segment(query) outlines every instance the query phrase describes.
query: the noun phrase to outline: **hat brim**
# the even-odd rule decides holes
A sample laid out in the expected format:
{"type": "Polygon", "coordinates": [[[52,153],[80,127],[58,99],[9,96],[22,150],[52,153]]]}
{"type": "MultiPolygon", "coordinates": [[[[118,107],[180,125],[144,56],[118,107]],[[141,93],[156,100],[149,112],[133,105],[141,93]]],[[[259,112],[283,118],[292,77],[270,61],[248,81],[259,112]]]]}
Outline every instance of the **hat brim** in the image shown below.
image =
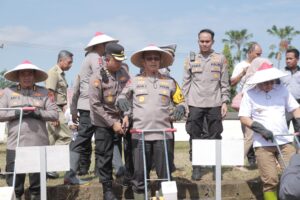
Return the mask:
{"type": "Polygon", "coordinates": [[[23,64],[19,65],[13,69],[8,71],[4,74],[4,78],[5,78],[10,81],[15,82],[19,82],[19,77],[18,72],[24,70],[34,70],[35,72],[34,76],[35,82],[35,83],[39,82],[43,82],[44,81],[48,78],[48,74],[44,71],[36,66],[31,64],[23,64]]]}
{"type": "Polygon", "coordinates": [[[86,45],[85,51],[92,51],[93,47],[94,46],[100,44],[111,42],[118,42],[119,40],[113,38],[107,35],[98,35],[100,36],[96,36],[91,39],[87,46],[86,45]]]}
{"type": "Polygon", "coordinates": [[[125,56],[116,56],[112,55],[115,60],[119,61],[123,61],[127,59],[127,57],[125,56]]]}
{"type": "Polygon", "coordinates": [[[247,84],[251,84],[249,85],[262,83],[264,82],[277,79],[289,75],[285,73],[273,67],[273,68],[263,70],[259,71],[256,71],[254,75],[247,81],[247,84]]]}
{"type": "Polygon", "coordinates": [[[161,61],[160,68],[164,68],[170,66],[173,62],[173,58],[171,54],[159,48],[143,48],[145,49],[135,52],[131,57],[131,62],[136,66],[140,68],[144,68],[143,63],[144,62],[143,55],[146,52],[159,52],[161,56],[161,61]]]}

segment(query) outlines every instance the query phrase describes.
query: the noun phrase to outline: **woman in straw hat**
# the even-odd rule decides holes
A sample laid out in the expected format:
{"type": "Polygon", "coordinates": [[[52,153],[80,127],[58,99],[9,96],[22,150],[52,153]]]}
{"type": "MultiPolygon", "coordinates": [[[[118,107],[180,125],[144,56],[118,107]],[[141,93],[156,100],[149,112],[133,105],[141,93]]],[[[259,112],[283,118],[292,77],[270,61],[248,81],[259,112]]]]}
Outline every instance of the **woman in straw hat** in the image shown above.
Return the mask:
{"type": "MultiPolygon", "coordinates": [[[[89,82],[91,75],[97,73],[104,64],[102,57],[104,54],[106,44],[110,42],[115,42],[119,41],[110,36],[100,32],[96,32],[94,36],[87,45],[85,49],[86,53],[79,73],[77,78],[75,82],[77,87],[74,86],[73,96],[70,109],[72,117],[72,121],[75,123],[78,123],[78,112],[80,117],[79,120],[78,135],[75,141],[71,141],[70,146],[71,154],[74,154],[77,159],[72,163],[76,166],[71,166],[78,169],[80,175],[86,175],[89,169],[91,161],[90,160],[92,151],[91,140],[93,136],[95,129],[90,120],[90,111],[88,90],[89,86],[89,82]]],[[[65,183],[72,184],[80,184],[81,182],[78,178],[74,177],[65,176],[65,183]]]]}
{"type": "MultiPolygon", "coordinates": [[[[143,73],[131,79],[127,84],[118,98],[117,104],[122,111],[128,111],[130,106],[132,104],[133,128],[147,130],[152,129],[159,129],[163,130],[171,127],[171,119],[180,120],[185,114],[184,100],[181,93],[180,98],[175,98],[176,84],[174,80],[166,76],[161,75],[158,70],[171,65],[173,61],[172,57],[169,53],[154,45],[150,45],[134,53],[131,58],[131,62],[138,67],[143,69],[143,73]],[[173,116],[169,117],[169,108],[171,101],[176,107],[173,116]]],[[[153,132],[149,133],[145,133],[146,159],[147,161],[147,176],[148,178],[151,167],[151,163],[155,161],[155,166],[158,178],[163,179],[167,178],[167,174],[163,146],[163,135],[159,132],[153,132]]],[[[135,134],[132,137],[134,170],[133,180],[132,181],[135,198],[141,198],[143,195],[145,187],[144,182],[144,172],[142,163],[142,144],[140,139],[141,135],[135,134]]],[[[169,144],[172,137],[171,133],[166,133],[168,148],[170,148],[169,144]]]]}
{"type": "MultiPolygon", "coordinates": [[[[48,97],[48,90],[43,87],[35,85],[35,83],[44,81],[48,78],[47,73],[42,70],[28,61],[27,60],[13,69],[5,73],[4,76],[6,79],[17,83],[17,85],[7,88],[0,92],[0,108],[11,108],[34,107],[34,111],[24,111],[23,116],[20,116],[20,111],[18,110],[0,111],[0,121],[8,121],[8,137],[7,144],[6,167],[7,172],[14,172],[15,151],[17,144],[20,146],[38,146],[49,145],[49,141],[46,126],[46,121],[53,121],[58,120],[58,115],[56,103],[49,98],[48,97]],[[23,117],[21,128],[19,144],[17,140],[19,121],[19,117],[23,117]]],[[[34,174],[29,174],[29,179],[30,185],[29,189],[31,196],[31,200],[40,199],[40,175],[36,173],[34,174]]],[[[18,174],[16,177],[15,188],[16,198],[20,199],[24,192],[25,174],[18,174]]],[[[13,175],[7,175],[6,181],[9,186],[12,186],[13,179],[13,175]]]]}
{"type": "Polygon", "coordinates": [[[291,112],[300,124],[300,113],[299,104],[283,85],[276,84],[276,79],[280,78],[286,75],[278,69],[274,68],[269,60],[265,58],[255,58],[251,64],[258,69],[253,76],[249,79],[248,84],[256,85],[253,88],[244,93],[239,112],[239,116],[242,124],[250,128],[254,131],[253,140],[253,145],[255,149],[255,154],[257,159],[257,163],[263,184],[264,200],[277,200],[277,186],[279,181],[277,171],[277,160],[280,164],[283,168],[288,162],[290,158],[295,152],[294,146],[292,145],[293,137],[289,136],[275,136],[289,133],[285,119],[285,111],[291,112]],[[276,145],[281,149],[281,154],[277,149],[276,145]]]}

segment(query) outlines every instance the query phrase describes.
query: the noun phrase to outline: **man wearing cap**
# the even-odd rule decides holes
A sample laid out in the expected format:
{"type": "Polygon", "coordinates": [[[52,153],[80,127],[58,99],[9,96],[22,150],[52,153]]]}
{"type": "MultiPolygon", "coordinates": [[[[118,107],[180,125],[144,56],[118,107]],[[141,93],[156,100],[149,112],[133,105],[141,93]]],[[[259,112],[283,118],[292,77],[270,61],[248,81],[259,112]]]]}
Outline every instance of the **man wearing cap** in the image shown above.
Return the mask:
{"type": "MultiPolygon", "coordinates": [[[[6,79],[17,83],[18,84],[0,91],[0,108],[17,108],[30,107],[34,109],[30,110],[23,110],[23,115],[20,117],[20,110],[4,110],[0,111],[0,122],[8,121],[8,133],[6,157],[6,172],[14,172],[15,150],[17,146],[40,146],[49,145],[48,135],[46,125],[46,121],[54,121],[58,119],[57,105],[48,96],[48,91],[43,87],[35,85],[35,83],[44,81],[48,78],[47,73],[42,70],[28,61],[27,60],[13,69],[5,73],[4,76],[6,79]],[[22,117],[21,129],[19,143],[17,140],[18,136],[19,118],[22,117]]],[[[30,187],[29,188],[31,200],[40,200],[40,175],[36,173],[34,174],[29,174],[30,187]]],[[[16,197],[18,200],[22,197],[24,190],[25,174],[16,174],[15,191],[16,197]]],[[[11,174],[6,177],[7,184],[12,187],[13,179],[13,175],[11,174]]]]}
{"type": "MultiPolygon", "coordinates": [[[[203,29],[198,34],[198,42],[200,50],[198,54],[191,53],[189,58],[185,61],[184,70],[183,84],[182,88],[185,99],[189,109],[188,118],[186,124],[186,130],[192,139],[222,139],[221,134],[223,130],[222,119],[226,116],[230,93],[229,88],[229,83],[227,63],[226,58],[221,54],[215,52],[212,48],[214,41],[214,32],[209,29],[203,29]],[[208,125],[207,128],[207,132],[203,130],[205,119],[208,125]]],[[[200,166],[193,166],[192,180],[201,180],[200,166]]]]}
{"type": "MultiPolygon", "coordinates": [[[[287,65],[284,70],[288,75],[280,79],[281,83],[286,86],[289,91],[294,97],[299,104],[300,102],[300,67],[298,66],[299,56],[299,51],[296,49],[288,49],[286,52],[286,65],[287,65]]],[[[288,128],[291,121],[292,121],[295,133],[299,129],[298,125],[296,121],[291,114],[292,113],[286,113],[288,128]]]]}
{"type": "Polygon", "coordinates": [[[272,66],[272,64],[267,58],[255,58],[252,62],[250,67],[257,68],[255,73],[247,83],[256,87],[244,92],[239,112],[239,115],[241,123],[254,131],[253,140],[253,144],[258,167],[263,184],[264,200],[277,200],[277,185],[279,184],[276,159],[283,169],[288,163],[291,157],[295,153],[295,149],[292,144],[293,140],[293,135],[289,136],[281,136],[284,134],[288,134],[288,130],[285,118],[285,111],[292,112],[298,123],[300,124],[300,112],[299,105],[295,99],[286,88],[286,87],[280,84],[276,84],[276,79],[283,77],[287,75],[272,66]]]}
{"type": "MultiPolygon", "coordinates": [[[[70,108],[73,122],[76,123],[78,120],[78,112],[79,114],[79,122],[78,135],[75,141],[71,141],[70,146],[70,150],[80,154],[79,168],[78,168],[80,176],[87,174],[90,166],[90,162],[92,150],[91,140],[95,130],[95,127],[91,124],[90,115],[90,110],[88,90],[90,78],[92,74],[97,73],[103,65],[104,61],[102,57],[104,55],[105,47],[108,42],[117,42],[119,41],[105,34],[100,32],[96,32],[94,37],[89,42],[85,49],[86,53],[83,61],[81,67],[78,77],[76,79],[74,87],[72,100],[70,108]]],[[[72,183],[70,179],[68,182],[75,184],[76,180],[72,183]]]]}
{"type": "Polygon", "coordinates": [[[122,135],[125,133],[128,121],[127,117],[123,118],[122,113],[119,112],[115,106],[115,100],[129,79],[129,76],[127,72],[122,66],[122,61],[126,59],[124,52],[124,48],[120,45],[116,43],[108,43],[105,48],[105,61],[103,67],[91,76],[89,88],[90,106],[90,112],[91,122],[95,127],[95,143],[96,145],[95,150],[97,165],[96,169],[99,174],[101,184],[102,182],[104,199],[107,200],[116,199],[113,193],[112,186],[112,174],[113,142],[115,133],[122,135]]]}
{"type": "MultiPolygon", "coordinates": [[[[45,83],[45,87],[49,90],[49,97],[54,100],[58,107],[59,116],[59,120],[52,122],[48,122],[48,130],[50,145],[66,145],[70,143],[71,139],[71,132],[68,127],[67,124],[64,113],[67,108],[67,91],[68,85],[65,76],[65,71],[67,71],[71,68],[73,60],[73,54],[70,52],[65,50],[61,50],[58,55],[57,64],[52,67],[52,68],[48,70],[48,78],[45,83]]],[[[59,175],[55,172],[48,172],[46,177],[53,178],[58,178],[59,175]]]]}
{"type": "MultiPolygon", "coordinates": [[[[171,127],[171,119],[179,120],[184,116],[185,111],[183,95],[176,95],[181,98],[175,98],[176,86],[175,80],[160,74],[158,70],[171,65],[173,61],[173,59],[171,55],[157,46],[151,45],[141,50],[134,53],[131,58],[131,62],[138,67],[143,69],[143,73],[131,79],[123,90],[117,101],[118,107],[123,111],[128,111],[132,110],[133,126],[134,129],[143,129],[141,130],[157,129],[164,130],[171,127]],[[169,107],[171,103],[175,104],[176,108],[172,116],[170,116],[169,107]]],[[[147,177],[149,177],[152,162],[154,162],[158,178],[163,179],[167,178],[166,160],[165,160],[163,144],[163,136],[162,132],[155,132],[145,133],[145,142],[147,165],[147,177]]],[[[143,166],[141,163],[143,159],[142,152],[142,148],[141,135],[135,134],[132,137],[134,168],[134,173],[132,182],[135,198],[141,198],[144,194],[144,173],[143,166]]],[[[170,148],[169,143],[173,136],[171,133],[166,133],[168,148],[170,148]]]]}

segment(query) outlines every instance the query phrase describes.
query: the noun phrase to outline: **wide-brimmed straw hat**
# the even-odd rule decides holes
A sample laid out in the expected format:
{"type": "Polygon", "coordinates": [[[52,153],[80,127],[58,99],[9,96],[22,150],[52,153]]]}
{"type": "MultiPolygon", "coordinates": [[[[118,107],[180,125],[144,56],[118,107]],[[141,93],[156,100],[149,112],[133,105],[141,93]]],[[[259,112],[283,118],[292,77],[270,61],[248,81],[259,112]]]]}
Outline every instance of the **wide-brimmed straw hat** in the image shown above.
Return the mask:
{"type": "Polygon", "coordinates": [[[131,62],[138,67],[143,68],[143,54],[146,52],[150,52],[152,51],[159,52],[161,56],[161,61],[160,68],[162,68],[167,67],[171,65],[173,61],[173,58],[170,53],[169,53],[158,47],[154,45],[150,45],[134,53],[131,57],[131,62]]]}
{"type": "Polygon", "coordinates": [[[105,34],[101,32],[96,32],[94,37],[92,38],[88,44],[85,49],[87,51],[91,51],[94,45],[110,42],[118,42],[118,40],[113,38],[112,37],[105,34]]]}
{"type": "Polygon", "coordinates": [[[19,79],[18,72],[24,70],[33,70],[35,71],[34,76],[35,74],[35,83],[45,81],[48,77],[47,73],[45,71],[34,65],[29,61],[27,60],[26,59],[23,63],[17,66],[13,69],[8,71],[4,74],[4,76],[7,80],[15,82],[19,82],[19,79]]]}
{"type": "Polygon", "coordinates": [[[272,62],[269,60],[265,58],[257,58],[253,60],[250,67],[258,68],[257,69],[257,70],[251,78],[247,82],[247,84],[257,84],[272,80],[273,80],[289,75],[272,66],[272,62]]]}

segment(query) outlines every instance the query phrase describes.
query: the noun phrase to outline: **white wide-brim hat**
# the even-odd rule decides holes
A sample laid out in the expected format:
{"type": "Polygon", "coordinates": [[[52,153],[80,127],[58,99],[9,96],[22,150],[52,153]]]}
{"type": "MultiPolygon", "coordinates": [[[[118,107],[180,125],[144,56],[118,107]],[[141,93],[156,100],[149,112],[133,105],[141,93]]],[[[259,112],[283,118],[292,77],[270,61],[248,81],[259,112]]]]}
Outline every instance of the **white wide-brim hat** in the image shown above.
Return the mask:
{"type": "Polygon", "coordinates": [[[47,73],[43,70],[36,66],[31,63],[30,61],[26,60],[21,64],[17,66],[13,69],[8,71],[4,74],[4,76],[7,80],[15,82],[19,82],[19,79],[18,72],[24,70],[34,70],[35,72],[34,77],[35,75],[35,83],[45,81],[48,77],[47,73]]]}
{"type": "Polygon", "coordinates": [[[257,70],[251,78],[247,82],[247,84],[257,84],[272,80],[273,80],[289,75],[272,66],[272,62],[269,60],[265,58],[257,58],[253,60],[250,66],[251,67],[256,67],[257,70]]]}
{"type": "Polygon", "coordinates": [[[85,49],[85,51],[91,51],[94,45],[110,42],[118,42],[118,40],[111,37],[105,34],[100,32],[96,32],[94,37],[92,38],[88,44],[85,49]]]}
{"type": "Polygon", "coordinates": [[[173,58],[171,54],[158,47],[154,45],[150,45],[134,53],[131,57],[131,62],[138,67],[143,68],[143,55],[145,52],[149,52],[154,51],[159,52],[161,56],[161,59],[160,68],[164,68],[169,66],[172,64],[173,60],[173,58]]]}

